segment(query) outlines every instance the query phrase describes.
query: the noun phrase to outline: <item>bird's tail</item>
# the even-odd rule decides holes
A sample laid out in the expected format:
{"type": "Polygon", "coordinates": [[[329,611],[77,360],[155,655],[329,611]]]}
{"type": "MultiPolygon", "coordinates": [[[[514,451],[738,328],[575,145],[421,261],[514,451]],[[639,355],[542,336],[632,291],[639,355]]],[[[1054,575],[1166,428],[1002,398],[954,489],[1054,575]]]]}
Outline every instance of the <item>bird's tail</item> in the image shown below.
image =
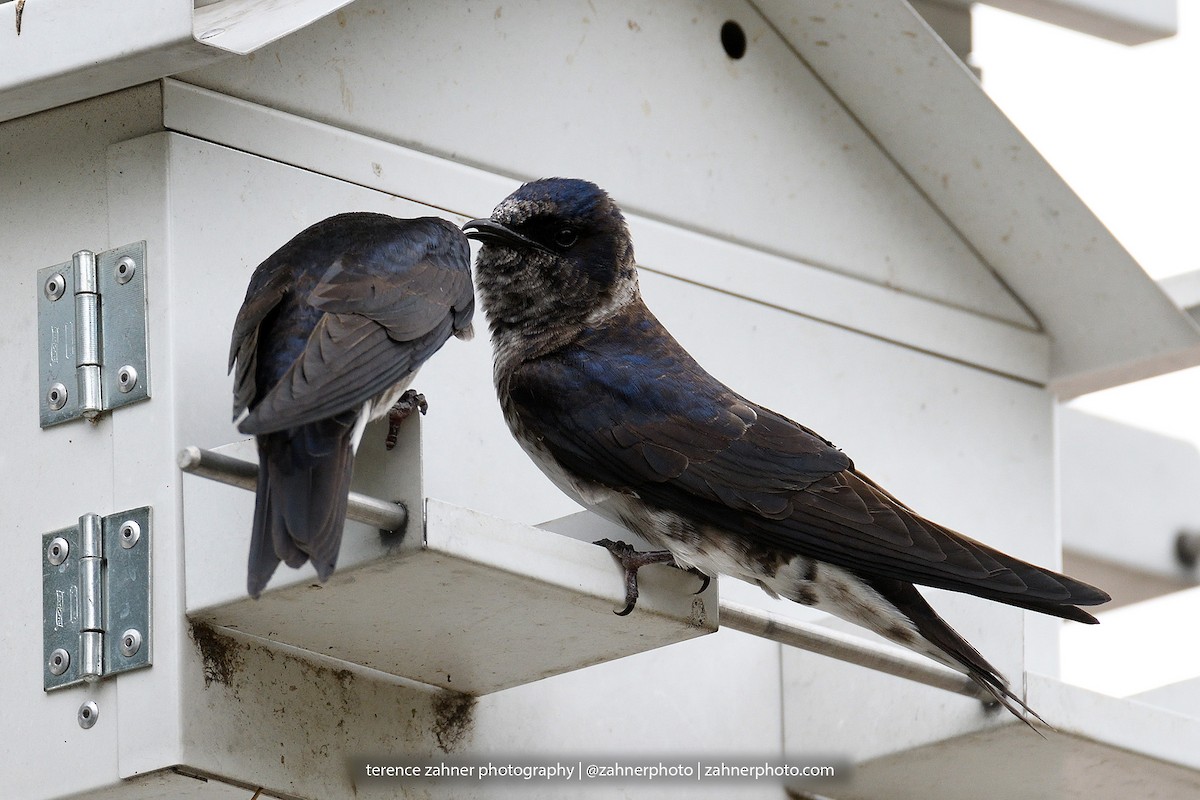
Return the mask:
{"type": "Polygon", "coordinates": [[[887,579],[869,580],[870,585],[912,622],[920,635],[936,652],[938,660],[964,672],[1001,705],[1040,734],[1032,721],[1048,726],[1045,720],[1012,691],[1007,682],[993,666],[970,644],[942,619],[913,585],[902,581],[887,579]]]}
{"type": "Polygon", "coordinates": [[[353,466],[351,439],[357,412],[290,429],[258,436],[259,474],[249,558],[247,588],[250,595],[257,598],[266,586],[281,560],[294,569],[311,560],[321,582],[327,580],[334,570],[340,549],[353,466]]]}

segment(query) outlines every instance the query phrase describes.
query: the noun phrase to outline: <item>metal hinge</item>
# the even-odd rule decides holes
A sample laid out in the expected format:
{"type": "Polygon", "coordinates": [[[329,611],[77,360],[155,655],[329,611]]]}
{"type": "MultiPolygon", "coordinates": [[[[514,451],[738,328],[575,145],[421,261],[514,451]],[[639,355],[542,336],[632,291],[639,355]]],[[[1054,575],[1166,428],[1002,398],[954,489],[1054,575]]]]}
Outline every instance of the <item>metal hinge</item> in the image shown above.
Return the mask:
{"type": "Polygon", "coordinates": [[[149,365],[147,351],[146,288],[146,243],[142,241],[97,254],[82,249],[70,261],[38,271],[38,310],[40,381],[40,421],[43,428],[81,417],[93,420],[102,412],[149,398],[149,365]]]}
{"type": "Polygon", "coordinates": [[[44,688],[48,691],[113,675],[150,665],[150,559],[151,519],[149,506],[101,517],[92,513],[81,515],[78,525],[42,535],[44,688]]]}

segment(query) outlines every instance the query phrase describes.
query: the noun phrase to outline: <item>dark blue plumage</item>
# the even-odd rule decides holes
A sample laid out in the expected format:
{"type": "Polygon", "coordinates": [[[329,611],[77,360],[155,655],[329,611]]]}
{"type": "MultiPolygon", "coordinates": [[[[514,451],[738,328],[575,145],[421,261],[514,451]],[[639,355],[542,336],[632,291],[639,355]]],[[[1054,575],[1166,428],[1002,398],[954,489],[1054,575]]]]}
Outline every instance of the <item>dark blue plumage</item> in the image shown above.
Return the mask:
{"type": "Polygon", "coordinates": [[[322,582],[333,572],[339,551],[355,451],[366,422],[393,411],[398,417],[414,408],[414,393],[404,393],[418,368],[452,335],[468,338],[474,308],[467,241],[454,225],[439,218],[402,219],[361,211],[334,216],[305,229],[257,267],[235,324],[230,353],[230,370],[236,365],[234,419],[245,412],[238,429],[257,437],[260,467],[249,563],[248,592],[257,598],[281,560],[295,568],[311,559],[322,582]]]}
{"type": "Polygon", "coordinates": [[[476,260],[476,278],[492,331],[497,391],[508,425],[528,454],[557,485],[586,506],[640,534],[664,552],[632,558],[620,547],[611,548],[627,567],[628,613],[636,599],[636,567],[653,560],[671,561],[710,576],[723,572],[758,584],[770,593],[827,610],[967,673],[1016,715],[1029,710],[985,659],[942,620],[914,587],[914,583],[959,591],[1069,619],[1095,622],[1080,606],[1108,601],[1106,593],[1070,578],[1021,561],[921,517],[855,469],[849,457],[813,431],[739,395],[707,373],[660,324],[641,301],[629,232],[617,205],[593,183],[566,179],[546,179],[526,184],[498,205],[490,219],[471,221],[463,229],[485,243],[476,260]]]}

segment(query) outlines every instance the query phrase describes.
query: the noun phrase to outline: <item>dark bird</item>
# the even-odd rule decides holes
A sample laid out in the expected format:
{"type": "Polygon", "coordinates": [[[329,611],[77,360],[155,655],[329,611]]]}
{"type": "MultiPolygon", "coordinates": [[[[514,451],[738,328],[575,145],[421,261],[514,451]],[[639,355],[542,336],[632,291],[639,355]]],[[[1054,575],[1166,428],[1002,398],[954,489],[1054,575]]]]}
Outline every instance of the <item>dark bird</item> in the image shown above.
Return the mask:
{"type": "Polygon", "coordinates": [[[932,609],[913,584],[953,590],[1076,621],[1094,623],[1096,618],[1076,607],[1109,601],[1104,591],[1005,554],[922,517],[857,470],[849,457],[817,433],[736,393],[706,372],[654,317],[641,300],[630,234],[620,209],[599,186],[580,180],[551,178],[525,184],[497,206],[491,217],[468,222],[463,230],[484,243],[476,259],[477,286],[489,320],[494,351],[494,377],[503,414],[515,438],[552,481],[581,504],[639,534],[661,551],[637,554],[621,543],[604,542],[626,568],[627,614],[636,602],[636,569],[648,563],[665,562],[709,576],[726,574],[760,585],[769,594],[826,610],[966,673],[1019,718],[1028,709],[994,668],[932,609]]]}
{"type": "Polygon", "coordinates": [[[361,212],[332,216],[305,229],[256,268],[235,323],[229,358],[231,372],[235,364],[234,419],[247,412],[237,428],[256,437],[260,464],[248,570],[248,593],[258,598],[281,560],[295,569],[311,559],[321,581],[327,580],[335,568],[340,546],[355,453],[367,422],[390,413],[389,449],[400,421],[415,409],[425,410],[424,398],[408,388],[418,368],[452,336],[469,339],[474,308],[468,242],[456,225],[439,218],[400,219],[381,214],[361,212]]]}

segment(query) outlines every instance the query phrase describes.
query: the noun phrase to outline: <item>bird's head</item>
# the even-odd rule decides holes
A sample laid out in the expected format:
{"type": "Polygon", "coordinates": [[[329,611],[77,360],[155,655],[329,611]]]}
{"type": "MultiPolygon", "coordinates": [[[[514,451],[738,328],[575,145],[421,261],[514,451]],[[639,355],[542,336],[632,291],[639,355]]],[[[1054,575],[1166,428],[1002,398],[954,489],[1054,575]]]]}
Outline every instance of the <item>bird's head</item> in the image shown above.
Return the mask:
{"type": "Polygon", "coordinates": [[[490,218],[473,220],[462,227],[468,237],[484,243],[476,261],[477,284],[494,333],[504,330],[538,333],[550,327],[592,324],[637,296],[637,280],[630,234],[620,209],[602,189],[590,182],[576,179],[548,178],[524,184],[496,207],[490,218]]]}

